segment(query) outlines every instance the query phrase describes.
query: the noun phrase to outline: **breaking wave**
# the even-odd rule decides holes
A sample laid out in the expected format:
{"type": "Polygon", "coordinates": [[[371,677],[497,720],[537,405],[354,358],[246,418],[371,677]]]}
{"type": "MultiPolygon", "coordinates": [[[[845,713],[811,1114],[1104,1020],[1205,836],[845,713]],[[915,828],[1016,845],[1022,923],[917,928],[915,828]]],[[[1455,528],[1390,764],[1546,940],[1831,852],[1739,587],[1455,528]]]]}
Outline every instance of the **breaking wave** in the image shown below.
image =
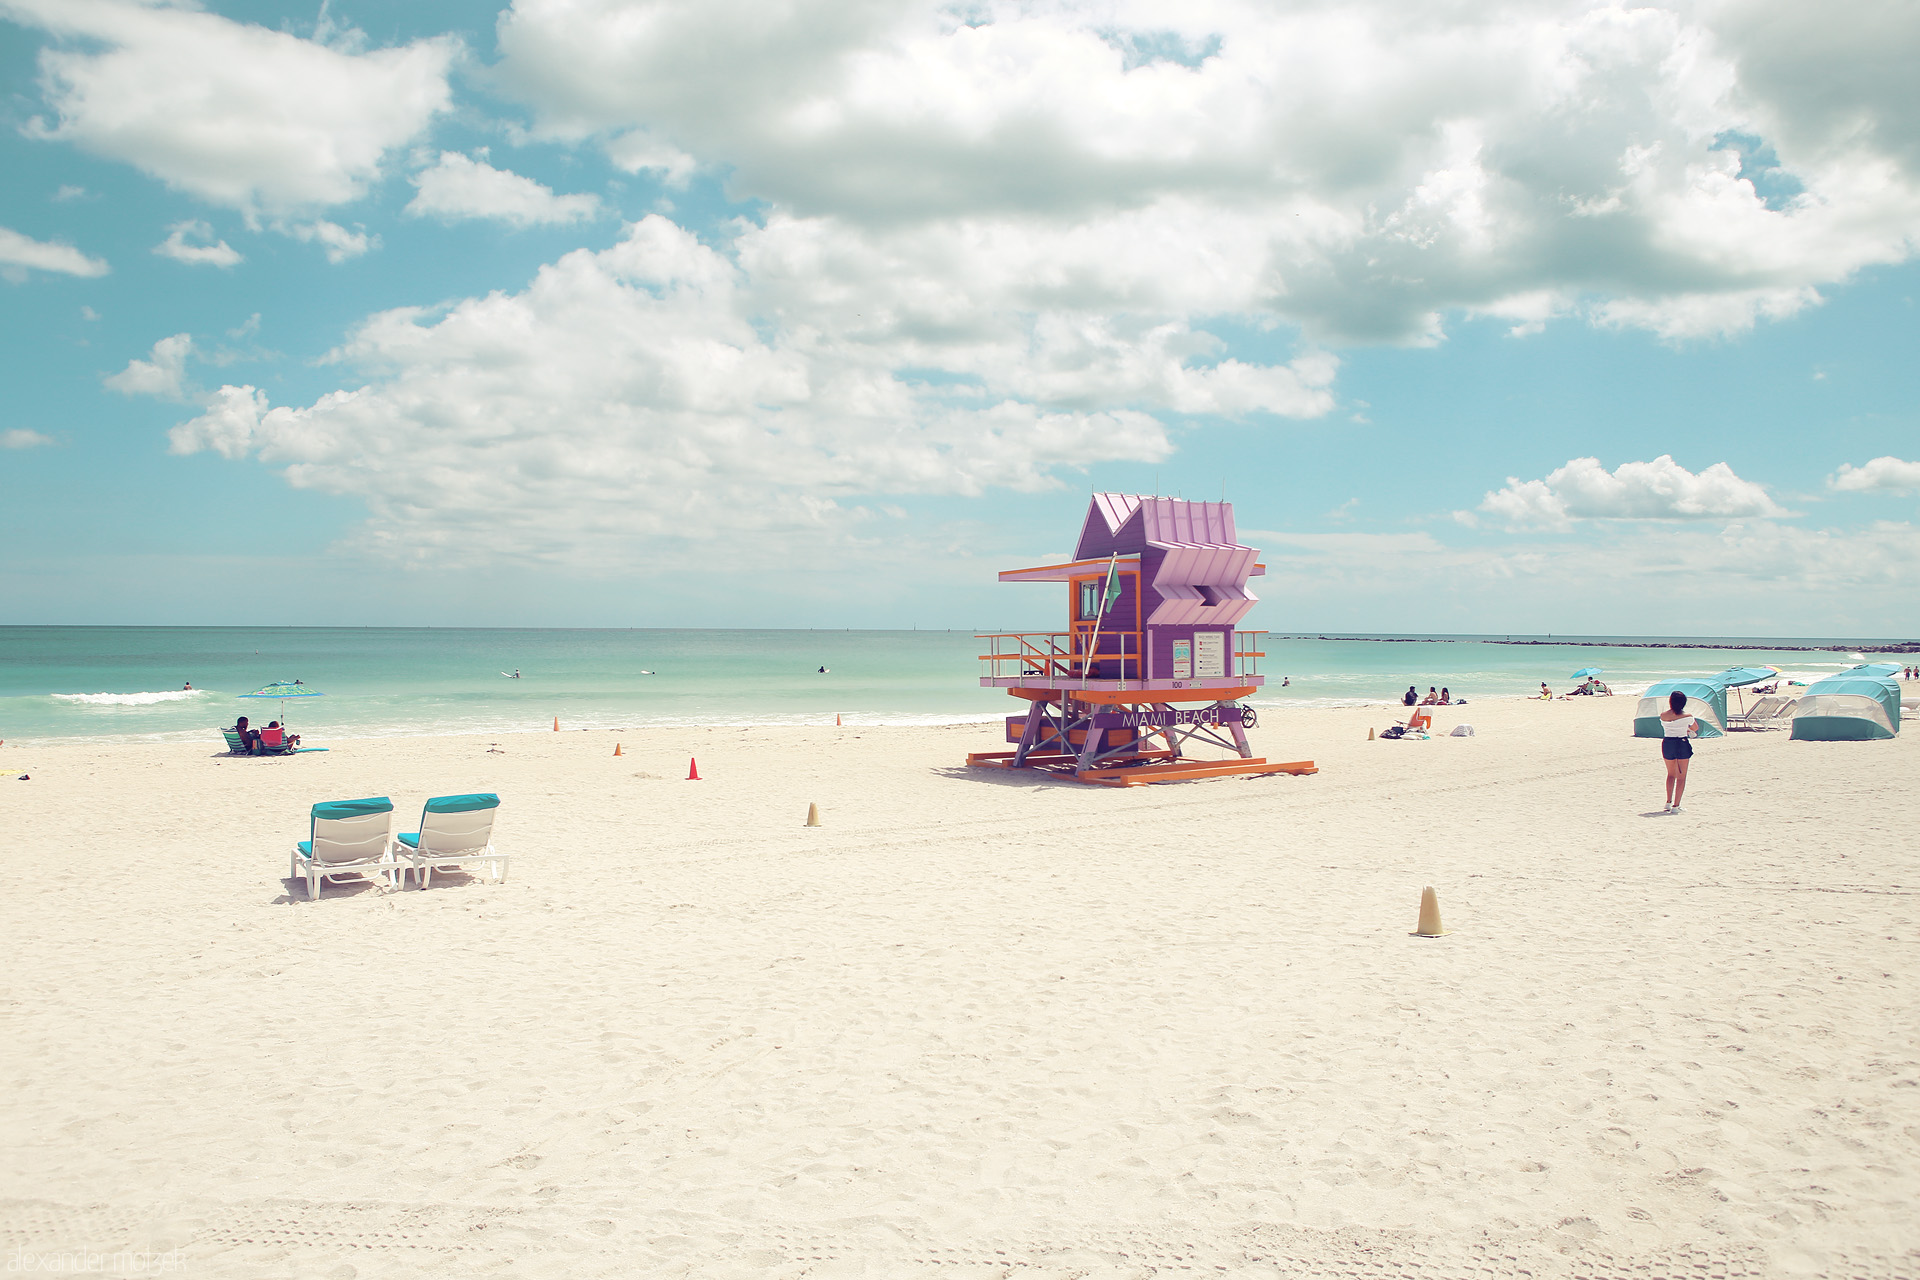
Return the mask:
{"type": "Polygon", "coordinates": [[[56,701],[70,704],[92,706],[144,706],[195,699],[205,695],[206,690],[175,690],[154,692],[75,694],[54,694],[50,696],[56,701]]]}

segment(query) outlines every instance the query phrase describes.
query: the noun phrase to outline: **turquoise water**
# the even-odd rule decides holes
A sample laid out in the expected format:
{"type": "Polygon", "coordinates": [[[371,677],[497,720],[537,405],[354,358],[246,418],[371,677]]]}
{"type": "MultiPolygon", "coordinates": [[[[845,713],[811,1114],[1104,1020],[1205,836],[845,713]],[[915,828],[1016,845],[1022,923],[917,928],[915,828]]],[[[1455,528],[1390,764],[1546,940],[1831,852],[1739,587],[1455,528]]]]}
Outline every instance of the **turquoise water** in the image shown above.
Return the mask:
{"type": "MultiPolygon", "coordinates": [[[[626,728],[665,724],[830,724],[837,713],[858,724],[917,724],[992,720],[1015,709],[1004,692],[978,688],[980,643],[970,633],[853,631],[0,627],[0,740],[203,740],[244,713],[260,726],[280,716],[280,704],[236,697],[272,681],[297,679],[326,695],[289,704],[285,719],[311,743],[344,737],[540,730],[558,716],[564,728],[626,728]]],[[[1255,705],[1335,705],[1392,700],[1407,687],[1449,686],[1457,698],[1515,697],[1535,692],[1543,679],[1562,692],[1579,666],[1600,666],[1617,692],[1632,694],[1655,680],[1768,662],[1810,679],[1853,664],[1844,654],[1757,649],[1621,649],[1618,638],[1557,637],[1551,645],[1497,645],[1482,637],[1428,637],[1399,642],[1269,635],[1260,669],[1271,681],[1255,705]]],[[[1761,646],[1840,643],[1840,641],[1723,641],[1761,646]]]]}

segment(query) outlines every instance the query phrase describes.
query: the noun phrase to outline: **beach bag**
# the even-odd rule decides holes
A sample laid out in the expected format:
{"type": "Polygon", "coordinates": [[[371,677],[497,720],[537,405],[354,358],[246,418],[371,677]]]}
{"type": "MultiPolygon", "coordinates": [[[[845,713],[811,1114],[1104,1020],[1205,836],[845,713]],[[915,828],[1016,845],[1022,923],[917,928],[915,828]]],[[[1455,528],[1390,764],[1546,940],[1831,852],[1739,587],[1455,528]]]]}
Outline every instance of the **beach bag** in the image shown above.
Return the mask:
{"type": "Polygon", "coordinates": [[[1451,732],[1451,736],[1475,736],[1474,728],[1469,724],[1462,723],[1456,725],[1451,732]]]}

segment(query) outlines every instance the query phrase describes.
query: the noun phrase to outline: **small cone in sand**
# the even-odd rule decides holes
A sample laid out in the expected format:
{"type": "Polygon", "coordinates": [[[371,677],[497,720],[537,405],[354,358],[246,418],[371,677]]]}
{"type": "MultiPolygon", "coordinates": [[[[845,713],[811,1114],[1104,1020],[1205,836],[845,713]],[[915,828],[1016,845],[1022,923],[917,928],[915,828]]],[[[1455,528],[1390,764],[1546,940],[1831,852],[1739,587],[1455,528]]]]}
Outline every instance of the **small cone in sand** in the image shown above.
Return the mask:
{"type": "Polygon", "coordinates": [[[1433,937],[1442,936],[1449,932],[1443,927],[1435,890],[1429,886],[1424,888],[1421,898],[1417,927],[1412,936],[1433,937]]]}
{"type": "Polygon", "coordinates": [[[690,756],[690,766],[688,780],[701,780],[697,768],[697,760],[690,756]]]}
{"type": "Polygon", "coordinates": [[[806,820],[805,825],[809,827],[817,827],[821,825],[819,818],[819,814],[817,803],[810,803],[806,820]]]}
{"type": "Polygon", "coordinates": [[[557,714],[553,721],[553,731],[558,732],[560,728],[557,714]]]}
{"type": "Polygon", "coordinates": [[[1370,726],[1368,734],[1368,740],[1371,741],[1375,740],[1375,730],[1370,726]]]}
{"type": "Polygon", "coordinates": [[[621,744],[617,743],[613,754],[616,758],[622,755],[621,744]]]}
{"type": "Polygon", "coordinates": [[[836,716],[836,727],[840,727],[842,724],[842,719],[841,715],[837,713],[836,716]]]}

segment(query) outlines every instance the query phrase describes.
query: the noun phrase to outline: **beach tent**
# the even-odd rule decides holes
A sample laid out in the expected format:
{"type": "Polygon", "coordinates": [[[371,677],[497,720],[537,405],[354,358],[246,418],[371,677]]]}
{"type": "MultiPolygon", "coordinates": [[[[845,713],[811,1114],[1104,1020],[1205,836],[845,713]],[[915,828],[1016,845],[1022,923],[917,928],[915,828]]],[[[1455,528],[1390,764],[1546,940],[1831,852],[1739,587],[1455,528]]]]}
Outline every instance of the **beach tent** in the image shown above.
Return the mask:
{"type": "Polygon", "coordinates": [[[1894,738],[1899,731],[1901,710],[1898,679],[1901,668],[1893,663],[1862,664],[1823,678],[1810,685],[1795,708],[1790,738],[1811,741],[1844,741],[1894,738]]]}
{"type": "Polygon", "coordinates": [[[1723,736],[1726,729],[1726,686],[1717,683],[1717,677],[1664,680],[1649,687],[1641,697],[1634,722],[1634,737],[1659,738],[1664,737],[1664,727],[1659,717],[1667,708],[1670,693],[1677,690],[1687,694],[1686,713],[1699,720],[1699,736],[1703,738],[1723,736]]]}

